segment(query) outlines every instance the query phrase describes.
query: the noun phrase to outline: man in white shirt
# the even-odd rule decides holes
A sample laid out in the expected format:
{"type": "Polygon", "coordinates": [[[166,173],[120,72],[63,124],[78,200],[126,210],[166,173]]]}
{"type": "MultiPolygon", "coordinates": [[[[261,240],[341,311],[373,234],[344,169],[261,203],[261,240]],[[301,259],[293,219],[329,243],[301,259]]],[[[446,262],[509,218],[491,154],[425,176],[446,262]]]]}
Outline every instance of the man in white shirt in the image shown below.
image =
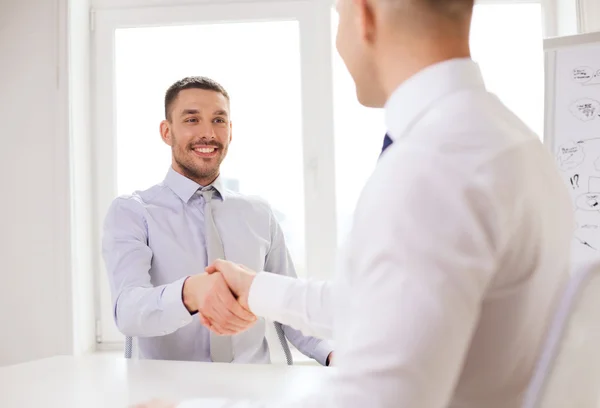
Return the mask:
{"type": "MultiPolygon", "coordinates": [[[[550,155],[537,136],[486,90],[478,67],[469,57],[469,28],[474,0],[339,0],[340,21],[337,47],[356,83],[359,101],[366,106],[385,106],[388,131],[382,155],[357,204],[353,228],[341,254],[334,282],[306,282],[266,273],[254,273],[238,265],[220,260],[207,269],[211,273],[221,273],[241,303],[256,315],[283,322],[308,334],[335,340],[337,376],[316,395],[272,405],[258,401],[239,402],[210,400],[186,401],[177,406],[181,408],[227,407],[462,408],[519,408],[555,306],[568,277],[569,251],[573,223],[571,201],[550,155]]],[[[209,320],[204,322],[217,331],[222,322],[209,320]]]]}

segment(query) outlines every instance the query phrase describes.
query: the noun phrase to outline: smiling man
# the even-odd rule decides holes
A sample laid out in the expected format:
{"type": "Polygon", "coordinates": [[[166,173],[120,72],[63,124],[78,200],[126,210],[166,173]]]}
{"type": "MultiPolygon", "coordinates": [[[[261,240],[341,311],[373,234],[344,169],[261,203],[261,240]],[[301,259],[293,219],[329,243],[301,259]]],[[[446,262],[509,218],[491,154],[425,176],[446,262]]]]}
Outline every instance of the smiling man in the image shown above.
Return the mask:
{"type": "Polygon", "coordinates": [[[206,77],[189,77],[176,82],[167,91],[165,97],[165,118],[160,125],[161,138],[172,149],[172,164],[163,182],[149,189],[115,199],[106,216],[103,241],[103,252],[113,298],[115,323],[124,335],[138,338],[140,358],[245,363],[270,363],[273,349],[280,349],[284,336],[303,353],[324,365],[328,364],[332,348],[324,341],[305,336],[290,327],[277,325],[258,319],[236,302],[222,276],[204,274],[205,267],[216,259],[221,258],[291,277],[297,276],[280,227],[269,205],[260,199],[247,197],[224,188],[220,178],[220,165],[226,156],[232,137],[229,95],[221,85],[206,77]],[[207,320],[215,322],[220,335],[213,334],[200,323],[207,320]],[[277,327],[279,336],[268,342],[265,337],[267,330],[277,327]]]}

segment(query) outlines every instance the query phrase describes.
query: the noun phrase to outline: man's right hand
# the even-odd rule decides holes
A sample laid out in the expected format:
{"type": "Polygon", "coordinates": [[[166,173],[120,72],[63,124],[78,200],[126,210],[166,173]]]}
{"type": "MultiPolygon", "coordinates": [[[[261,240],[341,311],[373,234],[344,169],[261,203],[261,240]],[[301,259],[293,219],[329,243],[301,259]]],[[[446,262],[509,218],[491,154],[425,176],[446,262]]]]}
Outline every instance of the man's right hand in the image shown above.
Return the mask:
{"type": "Polygon", "coordinates": [[[246,330],[256,322],[256,316],[251,313],[240,305],[231,292],[223,277],[220,273],[208,274],[204,273],[189,277],[185,282],[183,288],[183,301],[187,309],[192,313],[198,312],[200,316],[201,322],[205,325],[209,324],[211,329],[221,335],[232,335],[246,330]]]}
{"type": "Polygon", "coordinates": [[[243,265],[233,263],[229,261],[219,259],[205,269],[210,274],[218,274],[223,276],[227,284],[231,290],[237,297],[240,304],[245,308],[249,310],[248,299],[250,288],[257,273],[243,265]]]}

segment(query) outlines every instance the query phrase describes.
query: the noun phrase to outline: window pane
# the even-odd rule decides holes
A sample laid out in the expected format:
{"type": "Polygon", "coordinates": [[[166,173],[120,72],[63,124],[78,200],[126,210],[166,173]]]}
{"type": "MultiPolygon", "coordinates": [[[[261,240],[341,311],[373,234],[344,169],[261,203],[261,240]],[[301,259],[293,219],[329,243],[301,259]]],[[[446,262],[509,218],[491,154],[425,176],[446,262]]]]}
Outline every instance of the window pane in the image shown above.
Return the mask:
{"type": "Polygon", "coordinates": [[[383,144],[383,139],[386,132],[383,109],[366,108],[359,104],[356,96],[354,83],[335,47],[335,40],[338,22],[338,13],[334,10],[332,14],[332,38],[333,60],[334,124],[335,160],[336,182],[337,230],[338,244],[342,244],[350,229],[355,206],[362,189],[374,168],[383,144]]]}
{"type": "Polygon", "coordinates": [[[496,95],[533,130],[541,137],[543,136],[544,106],[544,79],[542,22],[541,5],[533,3],[498,4],[477,5],[474,12],[471,36],[471,48],[473,57],[480,65],[488,89],[496,95]]]}
{"type": "Polygon", "coordinates": [[[304,211],[299,34],[297,21],[285,21],[119,29],[116,33],[117,155],[118,193],[122,194],[145,188],[162,181],[170,165],[170,148],[161,141],[158,124],[164,117],[164,93],[173,82],[186,76],[200,75],[210,77],[221,83],[231,95],[233,139],[221,173],[230,189],[260,196],[270,203],[281,223],[299,275],[304,275],[304,211]]]}
{"type": "MultiPolygon", "coordinates": [[[[488,89],[494,93],[541,137],[543,131],[544,93],[541,5],[523,3],[519,4],[495,4],[475,6],[472,28],[471,45],[473,58],[479,63],[488,89]]],[[[338,242],[342,243],[350,229],[355,205],[362,188],[374,168],[378,158],[386,130],[384,122],[383,110],[362,107],[356,100],[354,84],[335,48],[335,38],[339,15],[332,11],[332,25],[334,106],[337,214],[338,224],[338,242]]]]}

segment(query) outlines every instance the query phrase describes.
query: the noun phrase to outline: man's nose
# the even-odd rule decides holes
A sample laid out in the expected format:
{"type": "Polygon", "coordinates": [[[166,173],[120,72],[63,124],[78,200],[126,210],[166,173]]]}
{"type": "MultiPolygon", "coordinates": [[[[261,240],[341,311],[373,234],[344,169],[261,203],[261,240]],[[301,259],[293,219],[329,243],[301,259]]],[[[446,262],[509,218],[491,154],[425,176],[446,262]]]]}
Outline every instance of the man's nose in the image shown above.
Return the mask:
{"type": "Polygon", "coordinates": [[[199,128],[200,136],[204,138],[208,138],[210,139],[215,137],[215,133],[211,122],[209,121],[201,121],[200,124],[199,128]]]}

